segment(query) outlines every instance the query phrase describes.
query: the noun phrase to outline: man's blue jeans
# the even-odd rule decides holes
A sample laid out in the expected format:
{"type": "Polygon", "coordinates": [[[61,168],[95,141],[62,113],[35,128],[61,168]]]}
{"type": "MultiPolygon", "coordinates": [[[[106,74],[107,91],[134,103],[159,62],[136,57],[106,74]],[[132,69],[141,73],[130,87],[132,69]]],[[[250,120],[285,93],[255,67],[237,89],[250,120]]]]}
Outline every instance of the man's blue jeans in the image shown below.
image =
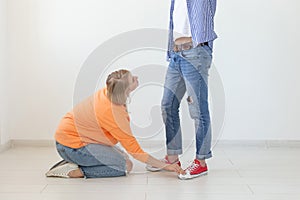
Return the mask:
{"type": "Polygon", "coordinates": [[[56,147],[59,154],[62,158],[68,162],[74,163],[78,165],[86,178],[92,178],[111,177],[126,176],[126,160],[119,150],[114,147],[97,144],[89,144],[83,147],[76,149],[67,147],[56,142],[56,147]]]}
{"type": "Polygon", "coordinates": [[[161,108],[166,131],[167,155],[177,155],[182,154],[182,136],[180,124],[179,111],[180,103],[186,91],[188,96],[187,100],[191,117],[194,121],[195,126],[196,146],[196,159],[203,160],[212,157],[211,148],[211,134],[210,117],[208,101],[208,72],[210,68],[212,60],[212,52],[209,46],[199,46],[191,49],[178,52],[172,52],[170,61],[165,80],[164,91],[161,108]]]}

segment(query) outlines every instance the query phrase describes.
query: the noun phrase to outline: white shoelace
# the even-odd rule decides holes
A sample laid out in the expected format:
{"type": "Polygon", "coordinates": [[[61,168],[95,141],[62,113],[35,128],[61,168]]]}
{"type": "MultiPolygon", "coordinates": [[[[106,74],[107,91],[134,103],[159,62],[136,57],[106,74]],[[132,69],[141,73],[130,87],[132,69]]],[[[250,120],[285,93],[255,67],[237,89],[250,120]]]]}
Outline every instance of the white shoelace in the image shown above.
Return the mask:
{"type": "Polygon", "coordinates": [[[193,161],[192,165],[187,168],[187,171],[190,171],[188,172],[193,171],[199,167],[199,164],[197,164],[194,162],[193,161]]]}

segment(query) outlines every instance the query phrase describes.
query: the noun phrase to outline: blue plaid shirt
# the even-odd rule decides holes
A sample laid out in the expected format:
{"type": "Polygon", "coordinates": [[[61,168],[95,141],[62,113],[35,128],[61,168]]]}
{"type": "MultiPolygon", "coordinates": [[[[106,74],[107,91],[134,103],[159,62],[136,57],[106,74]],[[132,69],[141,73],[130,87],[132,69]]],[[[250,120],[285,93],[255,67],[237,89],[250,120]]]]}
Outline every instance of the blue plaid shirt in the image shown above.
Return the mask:
{"type": "MultiPolygon", "coordinates": [[[[216,0],[186,0],[189,19],[193,43],[194,47],[201,43],[207,42],[211,49],[213,49],[213,42],[217,37],[217,36],[214,30],[214,17],[216,9],[216,0]]],[[[170,53],[173,49],[173,31],[174,27],[173,22],[173,16],[174,6],[175,0],[171,0],[170,17],[169,29],[169,33],[168,50],[167,55],[168,61],[170,58],[170,53]]]]}

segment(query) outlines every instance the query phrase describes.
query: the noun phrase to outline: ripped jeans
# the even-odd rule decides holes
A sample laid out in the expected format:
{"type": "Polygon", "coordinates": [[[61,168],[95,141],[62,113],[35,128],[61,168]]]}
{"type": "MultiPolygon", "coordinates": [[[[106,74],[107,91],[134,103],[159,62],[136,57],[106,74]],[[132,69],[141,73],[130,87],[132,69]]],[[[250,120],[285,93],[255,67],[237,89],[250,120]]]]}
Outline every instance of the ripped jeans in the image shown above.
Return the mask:
{"type": "Polygon", "coordinates": [[[180,124],[179,111],[180,103],[186,91],[188,96],[187,101],[191,118],[194,120],[196,145],[196,158],[200,160],[207,159],[212,157],[211,148],[211,127],[208,100],[208,72],[210,68],[212,60],[212,52],[209,46],[199,46],[191,49],[178,52],[172,52],[170,61],[165,80],[163,99],[161,105],[163,120],[165,124],[167,152],[168,155],[178,155],[183,153],[182,146],[182,136],[180,124]]]}

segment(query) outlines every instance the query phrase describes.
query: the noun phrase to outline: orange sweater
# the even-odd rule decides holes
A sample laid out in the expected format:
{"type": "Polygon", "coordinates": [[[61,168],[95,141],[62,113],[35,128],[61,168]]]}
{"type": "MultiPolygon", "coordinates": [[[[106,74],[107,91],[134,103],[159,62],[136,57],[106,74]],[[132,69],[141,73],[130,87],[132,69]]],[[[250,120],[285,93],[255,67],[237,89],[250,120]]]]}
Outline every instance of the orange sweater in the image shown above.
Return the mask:
{"type": "Polygon", "coordinates": [[[130,120],[125,106],[113,104],[107,97],[107,92],[106,88],[103,88],[74,107],[72,111],[68,112],[63,118],[60,123],[55,135],[56,141],[65,146],[72,148],[79,148],[92,143],[112,146],[120,142],[124,149],[136,159],[145,163],[148,159],[149,155],[143,151],[131,131],[130,124],[130,120]]]}

